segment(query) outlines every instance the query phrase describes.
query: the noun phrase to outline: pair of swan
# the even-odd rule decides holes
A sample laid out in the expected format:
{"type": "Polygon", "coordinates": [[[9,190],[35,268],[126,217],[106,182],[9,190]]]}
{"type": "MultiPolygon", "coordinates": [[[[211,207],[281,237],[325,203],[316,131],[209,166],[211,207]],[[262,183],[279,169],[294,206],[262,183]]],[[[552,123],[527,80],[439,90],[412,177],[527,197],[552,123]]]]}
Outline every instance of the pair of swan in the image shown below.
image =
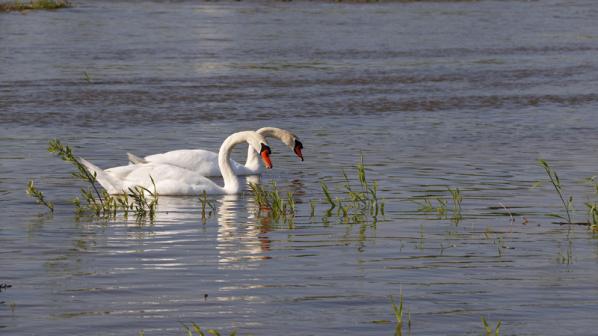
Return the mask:
{"type": "Polygon", "coordinates": [[[130,153],[128,158],[135,164],[103,170],[81,157],[80,162],[91,172],[95,173],[97,181],[111,194],[125,194],[130,187],[141,186],[153,191],[152,177],[155,182],[156,192],[161,195],[197,195],[205,192],[209,194],[236,194],[242,191],[237,175],[247,175],[258,174],[262,172],[262,168],[259,163],[258,152],[268,170],[272,167],[270,156],[271,151],[265,137],[274,137],[279,139],[293,150],[296,155],[303,161],[302,145],[295,134],[282,129],[270,127],[265,127],[255,132],[247,131],[235,133],[228,137],[222,144],[218,154],[208,151],[199,149],[193,150],[177,150],[166,153],[151,155],[142,159],[130,153]],[[246,164],[244,166],[230,159],[231,152],[234,147],[246,141],[249,145],[246,164]],[[221,176],[224,180],[224,187],[220,186],[204,176],[221,176]]]}

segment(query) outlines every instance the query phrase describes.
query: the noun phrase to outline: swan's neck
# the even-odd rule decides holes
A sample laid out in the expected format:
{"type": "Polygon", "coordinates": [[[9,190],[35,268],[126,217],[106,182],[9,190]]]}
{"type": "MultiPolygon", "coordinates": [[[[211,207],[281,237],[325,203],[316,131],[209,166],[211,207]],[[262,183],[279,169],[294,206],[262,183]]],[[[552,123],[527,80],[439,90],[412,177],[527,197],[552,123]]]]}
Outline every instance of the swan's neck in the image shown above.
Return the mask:
{"type": "Polygon", "coordinates": [[[235,174],[230,163],[230,158],[232,150],[236,145],[247,141],[252,132],[238,132],[228,137],[222,144],[219,151],[218,162],[221,173],[224,180],[224,192],[228,194],[234,194],[239,193],[241,189],[238,177],[235,174]]]}
{"type": "MultiPolygon", "coordinates": [[[[258,153],[250,146],[248,146],[246,164],[245,162],[245,167],[253,171],[261,173],[264,169],[260,163],[260,159],[258,153]]],[[[281,129],[272,127],[263,127],[255,132],[259,134],[266,138],[271,137],[276,138],[282,141],[283,132],[281,129]]]]}

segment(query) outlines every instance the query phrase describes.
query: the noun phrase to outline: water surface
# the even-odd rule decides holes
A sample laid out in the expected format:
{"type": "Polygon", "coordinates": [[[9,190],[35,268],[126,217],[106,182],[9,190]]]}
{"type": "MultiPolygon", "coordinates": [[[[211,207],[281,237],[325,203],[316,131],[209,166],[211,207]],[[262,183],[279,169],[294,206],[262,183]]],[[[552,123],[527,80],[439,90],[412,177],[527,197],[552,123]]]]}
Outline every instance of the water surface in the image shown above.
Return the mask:
{"type": "MultiPolygon", "coordinates": [[[[598,243],[587,227],[559,225],[545,214],[562,213],[558,198],[546,180],[537,158],[546,158],[558,171],[567,193],[576,197],[576,221],[586,221],[583,202],[597,199],[583,179],[598,174],[596,114],[598,107],[598,9],[593,1],[548,0],[358,4],[303,2],[169,2],[77,1],[71,10],[0,14],[0,258],[0,282],[14,285],[0,294],[0,331],[9,335],[64,334],[119,335],[178,335],[183,322],[253,335],[381,335],[394,333],[394,319],[389,297],[403,295],[411,315],[413,335],[480,335],[482,315],[492,322],[503,321],[503,335],[595,335],[595,313],[598,308],[598,243]],[[296,131],[305,145],[306,162],[298,162],[284,145],[272,139],[274,169],[263,176],[263,184],[275,180],[283,190],[296,193],[299,213],[292,226],[258,216],[251,195],[213,197],[217,212],[203,224],[197,198],[161,198],[157,220],[140,225],[131,218],[106,221],[74,217],[70,201],[82,185],[69,176],[71,167],[46,152],[48,139],[59,138],[101,168],[125,164],[125,151],[143,155],[178,148],[217,149],[227,133],[273,125],[296,131]],[[369,177],[379,181],[387,212],[376,224],[350,225],[335,217],[325,219],[323,203],[311,218],[308,201],[322,198],[319,180],[338,186],[344,168],[350,173],[363,154],[369,177]],[[461,188],[464,218],[459,223],[419,211],[415,201],[426,196],[450,197],[446,187],[461,188]],[[23,193],[30,178],[58,205],[52,217],[23,193]]],[[[244,147],[233,154],[242,161],[244,147]]]]}

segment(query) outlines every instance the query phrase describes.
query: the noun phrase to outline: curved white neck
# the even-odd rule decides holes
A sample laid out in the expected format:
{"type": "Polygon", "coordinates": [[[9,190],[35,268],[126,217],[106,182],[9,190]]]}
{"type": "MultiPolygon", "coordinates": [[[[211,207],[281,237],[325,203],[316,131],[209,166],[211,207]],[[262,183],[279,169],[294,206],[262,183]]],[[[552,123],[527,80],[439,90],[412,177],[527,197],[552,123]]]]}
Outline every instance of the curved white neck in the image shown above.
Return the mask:
{"type": "MultiPolygon", "coordinates": [[[[258,153],[250,146],[248,146],[246,164],[245,162],[245,167],[253,171],[261,173],[264,169],[263,165],[260,164],[260,159],[258,153]]],[[[277,139],[282,140],[285,133],[285,131],[281,129],[272,127],[263,127],[255,132],[259,134],[265,138],[272,137],[277,139]]]]}
{"type": "MultiPolygon", "coordinates": [[[[249,131],[235,133],[228,137],[222,144],[219,151],[218,160],[219,167],[224,181],[224,191],[228,194],[235,194],[241,191],[239,180],[232,168],[230,162],[230,157],[232,149],[238,144],[245,142],[256,133],[249,131]]],[[[251,145],[248,147],[255,152],[251,145]]]]}

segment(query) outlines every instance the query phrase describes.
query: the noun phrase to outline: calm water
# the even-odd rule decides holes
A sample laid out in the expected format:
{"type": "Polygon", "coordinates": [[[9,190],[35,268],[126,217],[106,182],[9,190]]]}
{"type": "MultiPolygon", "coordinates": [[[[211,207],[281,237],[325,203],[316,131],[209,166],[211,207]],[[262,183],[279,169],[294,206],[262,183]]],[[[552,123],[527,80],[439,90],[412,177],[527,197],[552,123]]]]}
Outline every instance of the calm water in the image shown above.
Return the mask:
{"type": "MultiPolygon", "coordinates": [[[[598,335],[598,241],[586,226],[561,226],[545,215],[561,211],[558,198],[548,184],[531,187],[547,178],[535,160],[545,158],[559,171],[566,193],[575,196],[577,221],[586,221],[584,202],[598,199],[584,178],[598,174],[598,5],[592,0],[551,0],[361,4],[302,2],[214,2],[76,1],[74,8],[60,11],[0,14],[0,281],[13,286],[0,295],[0,335],[138,335],[180,335],[181,322],[255,335],[392,335],[394,322],[390,298],[402,292],[411,315],[413,335],[480,335],[482,315],[493,323],[503,320],[502,335],[598,335]],[[265,173],[263,182],[275,181],[298,196],[298,214],[293,227],[256,216],[255,202],[249,195],[213,197],[217,212],[203,225],[197,198],[162,198],[156,221],[139,225],[133,220],[75,220],[69,201],[82,185],[69,176],[71,167],[46,152],[47,140],[58,137],[101,168],[124,164],[126,150],[141,155],[178,148],[217,148],[227,133],[273,125],[295,131],[304,142],[306,162],[298,162],[282,144],[272,139],[274,170],[265,173]],[[370,177],[379,181],[387,213],[376,225],[347,225],[335,218],[323,219],[324,204],[311,219],[308,201],[322,198],[319,180],[334,185],[342,179],[342,169],[351,169],[363,153],[370,177]],[[417,199],[426,196],[449,197],[446,187],[462,189],[464,219],[458,223],[418,211],[417,199]],[[52,217],[23,193],[30,178],[58,205],[52,217]],[[502,204],[513,214],[513,224],[502,204]]],[[[242,160],[244,148],[234,154],[242,160]]]]}

